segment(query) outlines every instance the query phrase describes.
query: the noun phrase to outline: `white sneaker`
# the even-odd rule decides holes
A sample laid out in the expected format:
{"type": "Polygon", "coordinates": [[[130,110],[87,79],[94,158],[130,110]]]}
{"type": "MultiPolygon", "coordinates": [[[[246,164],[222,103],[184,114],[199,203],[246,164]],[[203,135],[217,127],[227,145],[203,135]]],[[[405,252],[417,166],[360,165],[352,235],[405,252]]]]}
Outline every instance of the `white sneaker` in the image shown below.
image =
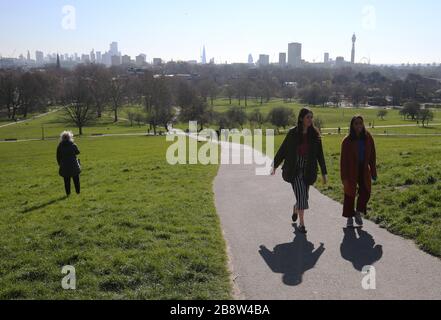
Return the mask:
{"type": "Polygon", "coordinates": [[[363,225],[363,221],[362,216],[360,212],[356,212],[355,219],[355,223],[360,227],[364,226],[363,225]]]}

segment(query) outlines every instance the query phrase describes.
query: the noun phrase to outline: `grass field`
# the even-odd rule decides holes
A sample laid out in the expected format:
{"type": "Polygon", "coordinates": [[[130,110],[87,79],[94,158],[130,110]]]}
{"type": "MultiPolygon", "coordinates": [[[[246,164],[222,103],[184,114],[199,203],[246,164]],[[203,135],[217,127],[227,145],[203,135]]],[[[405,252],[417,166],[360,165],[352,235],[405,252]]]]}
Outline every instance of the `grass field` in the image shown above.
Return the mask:
{"type": "MultiPolygon", "coordinates": [[[[321,118],[324,123],[324,133],[336,132],[335,128],[339,127],[344,128],[348,127],[352,116],[356,114],[360,114],[364,116],[367,125],[370,123],[377,128],[370,130],[375,134],[415,134],[422,135],[441,134],[441,115],[441,111],[435,110],[435,118],[432,124],[428,128],[418,127],[416,123],[402,118],[397,110],[389,110],[389,113],[384,120],[377,118],[377,114],[378,110],[362,108],[338,108],[340,109],[332,108],[312,107],[316,117],[321,118]],[[404,125],[409,127],[401,127],[381,128],[379,127],[396,126],[400,126],[404,125]]],[[[31,121],[1,128],[0,129],[0,140],[9,139],[41,139],[44,132],[45,138],[56,138],[62,129],[68,129],[77,134],[78,129],[68,124],[63,120],[66,114],[62,111],[31,121]]],[[[109,111],[104,113],[102,118],[96,120],[84,129],[84,135],[105,134],[120,134],[143,133],[147,132],[148,127],[144,125],[138,126],[135,122],[132,127],[127,119],[126,108],[121,108],[119,113],[120,121],[116,123],[113,122],[113,114],[109,111]]],[[[303,106],[297,102],[289,103],[285,103],[281,100],[272,100],[268,103],[261,105],[253,99],[251,99],[248,106],[245,110],[248,114],[257,109],[265,115],[269,113],[271,109],[281,106],[291,108],[297,116],[303,106]]],[[[213,109],[219,112],[225,112],[231,107],[228,100],[224,99],[217,99],[213,109]]],[[[180,129],[188,129],[188,123],[179,123],[174,126],[180,129]]],[[[237,101],[233,100],[232,106],[237,106],[237,101]]],[[[268,123],[263,128],[273,128],[268,123]]],[[[218,129],[216,125],[212,125],[212,129],[218,129]]],[[[0,126],[8,122],[0,122],[0,126]]],[[[164,130],[164,128],[160,128],[157,130],[164,130]]]]}
{"type": "Polygon", "coordinates": [[[74,195],[65,200],[62,180],[59,176],[55,158],[56,141],[9,143],[0,143],[0,159],[4,172],[0,177],[0,213],[0,299],[230,299],[230,283],[225,246],[213,200],[212,183],[217,171],[217,166],[170,166],[165,162],[166,138],[142,137],[124,138],[84,138],[77,141],[82,152],[81,159],[83,167],[81,196],[74,195]],[[61,288],[61,268],[66,265],[76,266],[77,291],[66,291],[61,288]]]}
{"type": "MultiPolygon", "coordinates": [[[[78,133],[78,129],[64,121],[65,115],[64,110],[60,111],[31,121],[8,126],[0,128],[0,140],[5,139],[17,139],[21,140],[28,139],[42,139],[43,129],[45,138],[57,138],[62,130],[70,130],[76,134],[78,133]]],[[[129,122],[124,119],[124,112],[120,112],[122,118],[118,123],[114,123],[112,115],[110,112],[106,112],[101,119],[98,119],[85,128],[83,130],[84,135],[103,134],[115,133],[120,134],[147,132],[147,126],[138,127],[135,123],[132,127],[129,122]]]]}
{"type": "MultiPolygon", "coordinates": [[[[17,143],[0,143],[0,160],[6,170],[0,177],[1,188],[0,219],[0,298],[7,299],[39,298],[46,299],[219,299],[230,298],[230,284],[224,243],[214,206],[212,183],[217,171],[217,166],[181,166],[171,167],[165,163],[166,138],[142,137],[117,137],[95,138],[85,137],[78,140],[84,171],[82,177],[83,195],[65,199],[62,181],[58,176],[55,158],[56,141],[40,141],[17,143]],[[61,267],[70,264],[77,268],[78,290],[69,292],[61,290],[61,267]]],[[[374,187],[368,217],[392,232],[414,240],[424,250],[441,258],[441,137],[377,137],[379,180],[374,187]]],[[[44,125],[45,136],[55,138],[65,129],[77,130],[61,122],[61,112],[24,123],[0,128],[0,138],[39,139],[44,125]]],[[[329,170],[330,182],[328,186],[316,185],[321,191],[338,201],[342,200],[342,190],[339,174],[340,143],[343,136],[327,135],[325,129],[324,144],[329,170]]],[[[364,114],[367,122],[376,118],[376,109],[334,109],[314,108],[315,114],[323,119],[326,127],[347,127],[352,116],[357,113],[364,114]]],[[[110,113],[85,130],[85,135],[113,133],[146,133],[147,127],[129,126],[122,110],[120,123],[114,124],[110,113]]],[[[408,127],[371,129],[376,134],[390,133],[409,134],[441,133],[441,126],[426,128],[408,127]]],[[[397,111],[391,111],[386,120],[375,120],[376,126],[413,124],[402,120],[397,111]]],[[[273,101],[261,107],[259,103],[246,109],[261,108],[264,113],[284,102],[273,101]]],[[[217,111],[224,111],[229,107],[218,101],[217,111]]],[[[297,113],[301,106],[293,103],[288,105],[297,113]]],[[[280,145],[285,136],[280,135],[276,137],[276,146],[280,145]]]]}
{"type": "MultiPolygon", "coordinates": [[[[383,121],[377,117],[378,109],[360,108],[349,108],[311,107],[307,107],[314,111],[315,117],[320,117],[324,122],[324,127],[329,128],[348,127],[352,117],[357,114],[364,116],[366,124],[373,123],[371,124],[381,126],[417,124],[415,122],[404,120],[402,116],[400,116],[398,110],[388,110],[388,114],[383,121]]],[[[241,107],[245,109],[247,113],[251,113],[254,110],[260,110],[263,115],[267,115],[274,107],[284,107],[292,109],[297,117],[300,109],[306,106],[298,102],[286,103],[279,99],[272,100],[268,103],[261,105],[253,99],[249,101],[248,105],[246,109],[242,100],[241,107]]],[[[214,111],[225,112],[233,106],[238,106],[238,102],[234,99],[230,107],[228,99],[219,99],[215,101],[214,111]]],[[[441,122],[441,112],[438,110],[434,110],[435,116],[435,122],[441,122]]]]}
{"type": "MultiPolygon", "coordinates": [[[[406,138],[398,137],[376,137],[379,181],[374,184],[372,198],[370,205],[368,217],[393,233],[412,239],[424,250],[436,256],[441,257],[441,137],[406,138]]],[[[323,193],[338,201],[343,202],[343,194],[340,176],[340,149],[343,136],[328,136],[324,135],[324,145],[329,174],[329,185],[323,186],[320,181],[317,186],[323,193]]],[[[284,136],[276,136],[276,149],[283,143],[284,136]]]]}

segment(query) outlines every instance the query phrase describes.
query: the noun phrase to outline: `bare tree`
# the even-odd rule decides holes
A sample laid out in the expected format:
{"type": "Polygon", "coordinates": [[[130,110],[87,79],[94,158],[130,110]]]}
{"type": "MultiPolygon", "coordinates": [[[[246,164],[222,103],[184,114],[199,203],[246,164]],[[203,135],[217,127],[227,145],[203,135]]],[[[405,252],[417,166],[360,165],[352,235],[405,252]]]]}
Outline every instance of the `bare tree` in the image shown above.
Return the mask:
{"type": "Polygon", "coordinates": [[[83,135],[83,128],[88,124],[94,119],[93,104],[93,98],[90,91],[90,81],[77,75],[73,79],[66,81],[65,98],[66,112],[68,116],[68,120],[74,123],[79,130],[79,135],[83,135]]]}
{"type": "Polygon", "coordinates": [[[117,76],[110,79],[109,93],[110,99],[112,103],[112,110],[114,113],[114,123],[118,122],[118,112],[123,102],[124,96],[125,91],[127,82],[127,78],[119,76],[117,76]]]}

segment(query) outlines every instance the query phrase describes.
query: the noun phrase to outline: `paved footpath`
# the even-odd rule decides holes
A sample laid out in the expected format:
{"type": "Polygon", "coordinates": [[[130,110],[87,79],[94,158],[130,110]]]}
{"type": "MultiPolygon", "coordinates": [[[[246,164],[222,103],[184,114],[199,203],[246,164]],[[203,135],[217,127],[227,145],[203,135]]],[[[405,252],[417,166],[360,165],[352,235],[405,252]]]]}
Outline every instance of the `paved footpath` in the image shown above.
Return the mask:
{"type": "MultiPolygon", "coordinates": [[[[255,165],[221,165],[214,187],[217,211],[220,217],[230,256],[231,266],[238,299],[257,299],[294,300],[319,299],[441,299],[441,260],[425,253],[418,249],[413,242],[394,235],[366,220],[363,230],[345,229],[345,220],[341,216],[343,206],[321,194],[315,189],[311,189],[311,210],[307,213],[306,221],[309,232],[306,237],[298,233],[291,222],[292,208],[295,202],[291,186],[282,180],[280,170],[276,177],[264,176],[256,176],[255,165]],[[376,290],[363,290],[362,281],[366,275],[362,273],[363,266],[374,265],[376,274],[376,290]]],[[[238,157],[244,146],[233,145],[232,157],[238,157]]],[[[228,145],[223,143],[222,148],[224,154],[228,145]]]]}

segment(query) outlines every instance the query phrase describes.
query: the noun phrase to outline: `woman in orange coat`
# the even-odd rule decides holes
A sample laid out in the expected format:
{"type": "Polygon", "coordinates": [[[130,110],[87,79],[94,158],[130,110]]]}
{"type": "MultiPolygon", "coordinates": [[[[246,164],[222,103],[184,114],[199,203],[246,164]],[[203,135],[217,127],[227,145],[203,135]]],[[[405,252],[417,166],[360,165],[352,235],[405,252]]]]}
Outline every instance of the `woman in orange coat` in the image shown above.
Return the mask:
{"type": "Polygon", "coordinates": [[[344,140],[342,144],[341,159],[341,177],[344,187],[345,198],[344,203],[343,216],[348,218],[347,227],[354,227],[354,217],[355,222],[359,227],[363,226],[362,214],[366,214],[367,210],[367,205],[371,196],[372,180],[377,181],[376,158],[376,152],[374,140],[372,136],[366,129],[364,124],[364,120],[361,116],[357,116],[352,119],[350,127],[350,134],[344,140]],[[354,211],[355,202],[357,194],[357,184],[358,186],[358,196],[357,205],[354,211]]]}

